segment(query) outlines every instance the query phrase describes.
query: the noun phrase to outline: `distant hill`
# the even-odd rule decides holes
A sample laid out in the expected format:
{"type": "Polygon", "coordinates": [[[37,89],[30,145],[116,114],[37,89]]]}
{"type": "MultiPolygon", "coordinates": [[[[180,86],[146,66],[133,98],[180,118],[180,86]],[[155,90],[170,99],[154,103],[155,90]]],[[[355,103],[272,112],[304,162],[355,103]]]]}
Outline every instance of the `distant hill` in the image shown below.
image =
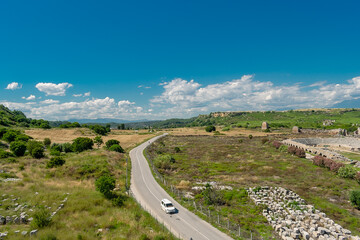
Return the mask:
{"type": "Polygon", "coordinates": [[[98,118],[96,119],[69,119],[68,122],[77,122],[82,124],[87,123],[122,123],[139,122],[145,122],[149,120],[136,120],[132,121],[120,119],[102,118],[98,118]]]}
{"type": "Polygon", "coordinates": [[[334,105],[332,108],[360,108],[360,97],[359,99],[347,100],[344,101],[340,103],[334,105]]]}

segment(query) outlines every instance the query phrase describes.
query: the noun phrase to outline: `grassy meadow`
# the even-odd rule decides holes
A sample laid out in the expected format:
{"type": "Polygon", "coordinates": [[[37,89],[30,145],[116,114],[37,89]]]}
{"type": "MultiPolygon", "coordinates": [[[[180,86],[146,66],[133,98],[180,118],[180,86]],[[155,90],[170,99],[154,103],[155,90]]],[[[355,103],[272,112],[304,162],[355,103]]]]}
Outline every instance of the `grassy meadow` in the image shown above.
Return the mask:
{"type": "Polygon", "coordinates": [[[357,236],[360,232],[360,211],[354,208],[349,202],[349,192],[356,189],[360,189],[360,185],[354,180],[340,178],[335,173],[313,165],[311,161],[294,156],[288,153],[280,152],[264,139],[282,139],[295,136],[283,135],[273,135],[266,137],[255,137],[251,139],[246,136],[193,136],[168,136],[158,141],[148,149],[149,156],[154,162],[160,155],[170,155],[174,160],[170,166],[160,167],[160,171],[174,186],[185,191],[192,192],[197,200],[204,201],[204,197],[199,190],[193,190],[192,187],[201,185],[200,183],[215,181],[220,185],[231,186],[233,190],[217,191],[218,196],[222,196],[222,203],[218,205],[214,204],[210,206],[219,210],[222,214],[243,227],[262,233],[263,236],[268,237],[272,236],[272,230],[265,219],[261,214],[262,208],[254,205],[247,197],[244,188],[259,186],[280,186],[290,189],[298,194],[309,203],[325,213],[336,222],[346,228],[350,229],[357,236]]]}
{"type": "MultiPolygon", "coordinates": [[[[0,232],[8,232],[8,239],[23,239],[21,231],[29,231],[38,228],[37,239],[175,239],[167,230],[146,212],[131,198],[127,196],[123,206],[116,206],[95,189],[95,180],[104,173],[112,174],[116,180],[116,192],[125,196],[126,160],[127,154],[111,152],[103,148],[98,149],[95,145],[93,150],[89,150],[79,153],[62,153],[62,157],[66,160],[65,165],[54,168],[45,168],[50,158],[48,149],[46,153],[47,157],[36,159],[28,155],[21,157],[0,159],[0,168],[7,172],[0,177],[19,177],[22,181],[10,182],[0,181],[0,215],[7,216],[21,213],[15,210],[15,203],[28,206],[24,208],[30,218],[39,208],[45,208],[49,214],[56,210],[61,203],[65,206],[56,213],[49,225],[41,228],[28,224],[8,224],[0,226],[0,232]],[[20,233],[14,233],[18,229],[20,233]],[[63,202],[66,197],[67,201],[63,202]]],[[[71,129],[79,132],[69,134],[68,130],[51,129],[47,130],[36,129],[26,131],[36,139],[41,140],[46,137],[50,137],[53,143],[64,137],[62,133],[67,137],[65,142],[76,136],[86,136],[91,134],[85,129],[71,129]]],[[[119,132],[103,138],[116,138],[121,139],[120,145],[126,146],[125,150],[129,151],[132,147],[153,136],[147,134],[123,133],[119,132]]]]}

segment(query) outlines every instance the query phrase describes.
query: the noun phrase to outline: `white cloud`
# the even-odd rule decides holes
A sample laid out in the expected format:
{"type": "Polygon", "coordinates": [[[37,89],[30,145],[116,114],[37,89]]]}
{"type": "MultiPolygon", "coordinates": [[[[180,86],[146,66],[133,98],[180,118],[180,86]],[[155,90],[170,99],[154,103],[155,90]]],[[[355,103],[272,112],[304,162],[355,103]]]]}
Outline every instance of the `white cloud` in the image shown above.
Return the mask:
{"type": "Polygon", "coordinates": [[[58,102],[60,101],[51,99],[47,99],[45,100],[40,102],[40,103],[45,104],[53,104],[60,103],[58,102]]]}
{"type": "Polygon", "coordinates": [[[91,92],[86,92],[88,93],[84,93],[84,97],[87,97],[91,95],[91,92]]]}
{"type": "Polygon", "coordinates": [[[22,99],[29,100],[33,100],[37,98],[33,95],[28,96],[30,97],[22,97],[22,99]]]}
{"type": "Polygon", "coordinates": [[[73,94],[74,97],[81,97],[83,95],[81,94],[73,94]]]}
{"type": "Polygon", "coordinates": [[[44,92],[45,92],[48,97],[48,95],[59,96],[65,96],[66,89],[72,87],[73,85],[69,83],[65,82],[67,83],[61,83],[57,84],[51,83],[39,83],[35,86],[39,91],[44,92]]]}
{"type": "Polygon", "coordinates": [[[13,83],[8,84],[6,88],[4,88],[8,90],[12,90],[21,89],[22,88],[22,84],[20,84],[16,82],[11,82],[13,83]]]}

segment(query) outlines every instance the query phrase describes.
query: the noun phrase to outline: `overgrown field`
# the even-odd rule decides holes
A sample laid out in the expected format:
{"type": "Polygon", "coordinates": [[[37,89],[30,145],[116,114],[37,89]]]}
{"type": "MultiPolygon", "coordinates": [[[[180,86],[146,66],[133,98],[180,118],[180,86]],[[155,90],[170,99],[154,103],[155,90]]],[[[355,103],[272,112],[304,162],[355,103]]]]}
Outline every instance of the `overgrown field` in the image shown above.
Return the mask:
{"type": "MultiPolygon", "coordinates": [[[[36,238],[41,239],[176,239],[170,234],[158,223],[131,198],[126,195],[125,189],[126,167],[126,154],[109,151],[104,148],[99,149],[95,148],[78,153],[73,152],[67,153],[62,152],[60,156],[66,161],[64,165],[51,168],[47,167],[50,157],[50,149],[46,150],[45,157],[38,159],[32,158],[29,154],[22,157],[0,158],[0,169],[5,172],[0,174],[0,179],[12,177],[20,177],[21,181],[9,182],[0,181],[0,215],[5,216],[19,215],[22,211],[35,219],[29,224],[12,224],[0,225],[0,232],[8,232],[8,239],[25,239],[21,236],[21,231],[30,231],[34,229],[39,229],[36,238]],[[103,175],[112,175],[116,180],[116,187],[113,194],[122,196],[123,202],[116,202],[107,198],[95,188],[95,180],[103,175]],[[58,211],[49,223],[45,221],[53,211],[58,211]],[[61,209],[57,210],[61,204],[65,204],[61,209]],[[35,215],[42,221],[37,222],[35,215]],[[15,209],[21,204],[22,209],[15,209]],[[14,233],[18,229],[20,233],[14,233]]],[[[137,144],[135,140],[128,145],[137,144]]],[[[3,143],[5,150],[7,145],[3,143]]]]}
{"type": "Polygon", "coordinates": [[[244,227],[262,232],[265,237],[273,234],[270,226],[266,224],[266,219],[261,216],[261,207],[257,207],[249,200],[244,192],[244,188],[259,186],[279,186],[287,188],[297,193],[310,204],[312,204],[318,209],[324,212],[337,223],[359,235],[360,231],[360,211],[355,209],[349,202],[349,191],[360,189],[360,185],[354,180],[341,178],[332,172],[314,165],[307,159],[299,158],[288,153],[280,152],[265,140],[270,137],[272,141],[276,136],[250,138],[246,137],[212,136],[168,136],[158,141],[148,149],[149,155],[159,169],[174,186],[190,192],[200,201],[207,202],[209,206],[221,209],[221,213],[244,227]],[[218,185],[231,186],[233,190],[213,190],[213,200],[209,202],[209,194],[201,190],[193,190],[193,186],[204,186],[199,183],[216,181],[218,185]],[[168,164],[164,156],[172,160],[168,164]]]}

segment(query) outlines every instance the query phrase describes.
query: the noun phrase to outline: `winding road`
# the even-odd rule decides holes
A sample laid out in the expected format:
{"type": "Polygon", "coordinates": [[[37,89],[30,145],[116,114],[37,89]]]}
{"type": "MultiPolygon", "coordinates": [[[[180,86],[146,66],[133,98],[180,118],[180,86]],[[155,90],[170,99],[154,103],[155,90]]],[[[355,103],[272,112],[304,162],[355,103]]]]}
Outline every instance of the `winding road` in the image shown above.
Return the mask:
{"type": "Polygon", "coordinates": [[[144,143],[130,151],[130,157],[132,162],[131,181],[131,186],[130,188],[137,201],[154,217],[161,223],[163,223],[175,236],[185,240],[193,239],[194,240],[222,240],[233,239],[228,236],[183,207],[177,202],[157,183],[152,174],[148,163],[143,154],[144,149],[153,142],[167,134],[164,135],[158,136],[144,143]],[[160,202],[164,197],[172,201],[178,212],[174,214],[166,214],[161,208],[160,202]]]}

